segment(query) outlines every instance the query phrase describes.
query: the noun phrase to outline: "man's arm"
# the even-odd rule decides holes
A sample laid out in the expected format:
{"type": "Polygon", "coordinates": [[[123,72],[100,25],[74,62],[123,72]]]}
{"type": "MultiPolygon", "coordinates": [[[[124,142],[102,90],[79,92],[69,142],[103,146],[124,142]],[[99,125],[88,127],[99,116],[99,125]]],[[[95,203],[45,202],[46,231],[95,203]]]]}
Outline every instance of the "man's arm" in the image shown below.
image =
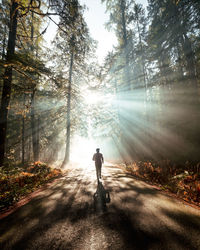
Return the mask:
{"type": "Polygon", "coordinates": [[[104,159],[102,154],[102,163],[104,163],[104,159]]]}

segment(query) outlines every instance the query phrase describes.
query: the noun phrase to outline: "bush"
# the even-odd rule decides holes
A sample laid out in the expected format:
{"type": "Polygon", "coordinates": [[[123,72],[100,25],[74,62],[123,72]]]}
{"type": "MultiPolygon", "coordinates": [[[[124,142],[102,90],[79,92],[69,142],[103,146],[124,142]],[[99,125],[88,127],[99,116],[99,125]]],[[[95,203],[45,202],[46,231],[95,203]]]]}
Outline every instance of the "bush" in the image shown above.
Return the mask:
{"type": "Polygon", "coordinates": [[[28,172],[33,173],[49,173],[51,170],[46,163],[43,163],[39,161],[35,162],[32,164],[30,166],[27,170],[28,172]]]}

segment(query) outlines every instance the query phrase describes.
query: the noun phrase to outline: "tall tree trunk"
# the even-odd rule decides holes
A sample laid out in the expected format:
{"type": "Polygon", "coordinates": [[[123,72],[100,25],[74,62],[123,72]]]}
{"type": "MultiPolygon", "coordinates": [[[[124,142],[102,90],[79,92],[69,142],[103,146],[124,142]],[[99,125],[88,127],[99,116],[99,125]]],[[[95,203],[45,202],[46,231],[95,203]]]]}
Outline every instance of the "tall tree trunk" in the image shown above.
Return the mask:
{"type": "Polygon", "coordinates": [[[4,34],[3,43],[2,47],[3,45],[2,52],[2,59],[6,58],[5,57],[5,53],[6,43],[6,24],[4,28],[4,34]]]}
{"type": "Polygon", "coordinates": [[[39,138],[40,132],[39,134],[40,130],[40,118],[38,114],[37,125],[37,133],[36,131],[37,136],[36,140],[38,141],[36,141],[37,145],[37,151],[38,161],[39,159],[40,147],[39,142],[39,138]]]}
{"type": "Polygon", "coordinates": [[[151,114],[151,104],[152,103],[148,102],[148,89],[146,75],[146,68],[145,64],[143,47],[142,42],[141,32],[139,24],[138,16],[138,12],[136,12],[136,22],[139,39],[140,51],[141,55],[140,62],[142,66],[143,86],[141,86],[140,93],[141,91],[141,95],[143,98],[143,106],[144,110],[142,119],[144,120],[144,131],[145,135],[143,135],[145,138],[145,147],[147,148],[150,143],[150,137],[151,137],[149,133],[150,119],[149,114],[151,114]]]}
{"type": "Polygon", "coordinates": [[[122,31],[123,43],[123,49],[125,65],[124,72],[124,77],[125,85],[126,85],[124,90],[127,91],[132,89],[132,86],[130,80],[129,60],[128,55],[129,50],[128,47],[128,41],[126,25],[125,10],[126,6],[125,4],[125,0],[121,0],[120,4],[121,12],[122,31]]]}
{"type": "MultiPolygon", "coordinates": [[[[195,54],[192,47],[192,44],[187,34],[186,26],[185,25],[184,18],[182,18],[182,20],[179,18],[177,28],[178,30],[179,28],[182,32],[180,39],[183,51],[186,61],[186,66],[190,80],[191,86],[192,84],[196,85],[196,88],[198,85],[197,81],[196,68],[197,68],[196,65],[195,54]]],[[[174,9],[174,13],[177,17],[180,17],[180,10],[178,8],[176,4],[173,4],[174,9]]]]}
{"type": "Polygon", "coordinates": [[[72,73],[73,69],[74,51],[72,47],[70,63],[69,76],[69,82],[67,98],[67,123],[66,140],[66,145],[65,158],[63,164],[67,164],[69,162],[70,158],[70,142],[71,124],[71,91],[72,73]]]}
{"type": "MultiPolygon", "coordinates": [[[[25,116],[23,111],[22,118],[22,163],[24,166],[24,160],[25,156],[24,158],[25,154],[25,116]]],[[[23,107],[25,110],[25,94],[24,92],[23,99],[23,107]]]]}
{"type": "Polygon", "coordinates": [[[118,79],[114,78],[114,85],[116,98],[117,100],[116,105],[117,111],[118,123],[119,125],[121,121],[120,112],[119,101],[120,103],[119,93],[117,84],[117,80],[118,79]]]}
{"type": "Polygon", "coordinates": [[[31,134],[30,132],[31,128],[29,128],[28,137],[28,147],[27,160],[30,161],[31,161],[31,144],[32,146],[31,139],[32,139],[31,134]]]}
{"type": "MultiPolygon", "coordinates": [[[[8,66],[5,70],[3,84],[2,96],[1,100],[0,115],[0,160],[0,166],[2,166],[4,161],[5,153],[6,136],[7,128],[8,111],[10,100],[11,93],[12,75],[12,66],[8,66]]],[[[16,33],[17,27],[18,6],[18,2],[16,0],[12,0],[11,2],[10,17],[9,34],[8,39],[8,43],[6,61],[9,63],[13,57],[15,52],[16,33]]]]}
{"type": "MultiPolygon", "coordinates": [[[[31,101],[31,123],[32,137],[32,141],[33,157],[34,161],[38,161],[39,159],[39,146],[38,129],[37,122],[35,116],[36,118],[35,111],[35,98],[36,88],[35,84],[34,84],[31,101]]],[[[34,51],[33,43],[34,29],[34,14],[32,11],[32,15],[31,32],[31,42],[32,40],[31,46],[31,50],[33,54],[34,51]]]]}
{"type": "Polygon", "coordinates": [[[177,78],[178,82],[182,81],[184,76],[182,61],[181,50],[178,40],[176,44],[178,58],[177,61],[178,69],[177,78]]]}
{"type": "Polygon", "coordinates": [[[136,22],[137,24],[137,28],[138,32],[139,40],[141,55],[142,70],[143,78],[144,87],[146,92],[147,92],[147,88],[146,75],[146,71],[144,57],[142,42],[141,34],[141,30],[140,30],[138,18],[137,18],[136,22]]]}
{"type": "Polygon", "coordinates": [[[187,68],[192,84],[193,82],[196,86],[197,87],[196,69],[195,55],[193,51],[191,42],[187,35],[185,33],[184,35],[184,39],[183,48],[185,56],[187,63],[187,68]]]}
{"type": "MultiPolygon", "coordinates": [[[[120,101],[119,110],[119,114],[120,118],[122,117],[123,113],[127,113],[132,112],[132,107],[122,107],[123,100],[124,101],[126,101],[126,95],[131,94],[127,92],[132,91],[132,87],[130,81],[129,59],[128,56],[128,40],[126,22],[126,15],[125,17],[126,9],[126,1],[124,0],[120,0],[120,20],[122,27],[122,34],[120,34],[121,45],[122,53],[123,58],[122,59],[124,63],[123,76],[123,84],[121,88],[120,86],[120,92],[119,96],[121,103],[120,101]]],[[[127,135],[125,131],[127,131],[130,127],[130,120],[121,119],[120,122],[120,131],[122,132],[121,137],[122,145],[128,150],[129,145],[132,143],[130,139],[127,135]]]]}
{"type": "Polygon", "coordinates": [[[33,156],[34,161],[38,161],[39,157],[38,143],[37,140],[37,133],[35,117],[35,93],[36,89],[34,89],[32,93],[31,102],[31,124],[32,140],[33,156]]]}

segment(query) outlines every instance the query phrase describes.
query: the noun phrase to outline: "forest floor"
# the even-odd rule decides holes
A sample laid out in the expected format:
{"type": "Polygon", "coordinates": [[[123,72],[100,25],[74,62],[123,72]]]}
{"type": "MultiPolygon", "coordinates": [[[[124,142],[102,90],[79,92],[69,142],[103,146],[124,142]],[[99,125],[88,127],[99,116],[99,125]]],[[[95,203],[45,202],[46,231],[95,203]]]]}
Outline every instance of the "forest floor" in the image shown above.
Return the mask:
{"type": "Polygon", "coordinates": [[[103,166],[103,178],[101,182],[97,183],[94,167],[89,165],[72,168],[65,175],[57,179],[44,189],[28,203],[22,206],[12,213],[0,220],[1,225],[0,230],[0,249],[81,249],[86,250],[90,249],[94,250],[101,249],[171,249],[200,249],[200,210],[194,208],[179,200],[164,193],[154,186],[137,179],[117,166],[107,165],[103,166]]]}

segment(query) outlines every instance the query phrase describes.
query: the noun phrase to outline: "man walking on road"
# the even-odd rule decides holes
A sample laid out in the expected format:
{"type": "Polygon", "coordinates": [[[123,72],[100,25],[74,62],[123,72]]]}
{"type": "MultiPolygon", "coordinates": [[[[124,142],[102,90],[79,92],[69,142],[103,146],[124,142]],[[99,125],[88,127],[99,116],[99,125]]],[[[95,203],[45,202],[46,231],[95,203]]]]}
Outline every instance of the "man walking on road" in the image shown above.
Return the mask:
{"type": "Polygon", "coordinates": [[[103,155],[99,152],[101,150],[98,148],[97,147],[96,152],[93,156],[93,161],[95,161],[96,172],[97,176],[97,179],[98,181],[100,177],[101,180],[101,173],[102,163],[104,163],[103,155]]]}

